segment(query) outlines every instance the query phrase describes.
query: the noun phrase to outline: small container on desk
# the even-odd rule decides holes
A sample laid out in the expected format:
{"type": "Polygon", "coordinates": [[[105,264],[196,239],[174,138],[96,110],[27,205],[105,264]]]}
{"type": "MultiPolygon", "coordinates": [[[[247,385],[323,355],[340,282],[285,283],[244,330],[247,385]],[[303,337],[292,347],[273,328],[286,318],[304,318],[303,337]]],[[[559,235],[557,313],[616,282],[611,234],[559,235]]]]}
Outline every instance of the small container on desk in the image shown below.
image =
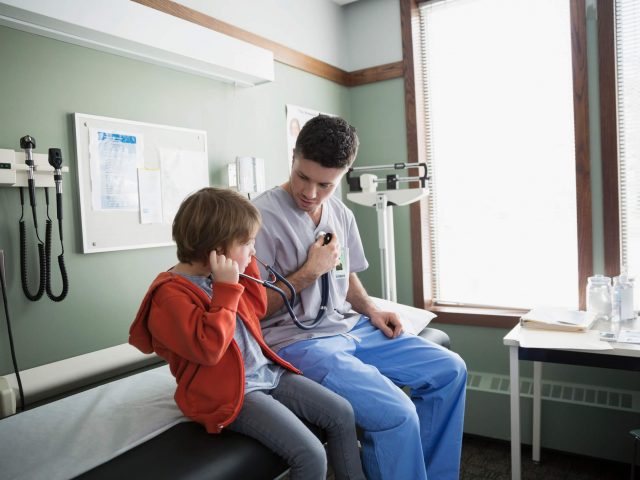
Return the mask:
{"type": "Polygon", "coordinates": [[[610,319],[612,312],[612,302],[611,279],[609,277],[598,274],[588,278],[587,291],[587,311],[595,314],[596,319],[610,319]]]}
{"type": "Polygon", "coordinates": [[[633,320],[636,316],[634,311],[633,298],[633,279],[628,277],[624,270],[619,277],[614,277],[613,282],[612,305],[612,317],[614,321],[624,321],[633,320]]]}

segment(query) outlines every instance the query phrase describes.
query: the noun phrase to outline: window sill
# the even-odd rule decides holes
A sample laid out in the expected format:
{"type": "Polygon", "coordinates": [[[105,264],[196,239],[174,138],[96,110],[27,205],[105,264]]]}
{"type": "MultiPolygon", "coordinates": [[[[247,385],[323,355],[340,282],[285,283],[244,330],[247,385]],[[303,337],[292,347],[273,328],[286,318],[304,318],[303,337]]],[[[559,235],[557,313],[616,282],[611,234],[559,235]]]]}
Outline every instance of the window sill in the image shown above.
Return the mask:
{"type": "Polygon", "coordinates": [[[453,324],[475,326],[499,328],[511,329],[517,324],[522,314],[526,313],[526,310],[501,309],[457,306],[430,306],[432,307],[424,307],[438,316],[431,322],[446,324],[453,324]]]}

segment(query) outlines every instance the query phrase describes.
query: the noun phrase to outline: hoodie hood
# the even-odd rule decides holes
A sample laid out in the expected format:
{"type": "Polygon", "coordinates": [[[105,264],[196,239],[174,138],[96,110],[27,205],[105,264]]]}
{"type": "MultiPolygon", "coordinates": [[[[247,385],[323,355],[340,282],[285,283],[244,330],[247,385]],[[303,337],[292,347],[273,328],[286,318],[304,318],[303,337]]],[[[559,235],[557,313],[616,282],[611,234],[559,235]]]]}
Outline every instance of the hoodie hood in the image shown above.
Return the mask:
{"type": "Polygon", "coordinates": [[[156,290],[163,285],[169,282],[176,282],[185,288],[197,294],[200,294],[192,284],[178,275],[168,272],[162,272],[156,278],[151,285],[142,301],[134,321],[130,327],[129,336],[129,343],[137,348],[146,355],[154,352],[152,336],[148,326],[149,315],[151,308],[152,300],[156,290]]]}

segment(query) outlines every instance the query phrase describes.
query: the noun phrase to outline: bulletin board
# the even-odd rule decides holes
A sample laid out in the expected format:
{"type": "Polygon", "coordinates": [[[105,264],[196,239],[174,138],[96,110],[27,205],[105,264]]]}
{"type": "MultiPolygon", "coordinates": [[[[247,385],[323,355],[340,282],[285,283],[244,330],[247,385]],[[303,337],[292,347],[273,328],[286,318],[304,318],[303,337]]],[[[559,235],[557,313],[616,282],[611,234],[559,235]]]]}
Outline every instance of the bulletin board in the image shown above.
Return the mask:
{"type": "Polygon", "coordinates": [[[205,131],[75,113],[75,135],[83,246],[83,253],[90,253],[173,245],[171,232],[173,218],[181,201],[190,193],[209,185],[207,149],[207,136],[205,131]]]}

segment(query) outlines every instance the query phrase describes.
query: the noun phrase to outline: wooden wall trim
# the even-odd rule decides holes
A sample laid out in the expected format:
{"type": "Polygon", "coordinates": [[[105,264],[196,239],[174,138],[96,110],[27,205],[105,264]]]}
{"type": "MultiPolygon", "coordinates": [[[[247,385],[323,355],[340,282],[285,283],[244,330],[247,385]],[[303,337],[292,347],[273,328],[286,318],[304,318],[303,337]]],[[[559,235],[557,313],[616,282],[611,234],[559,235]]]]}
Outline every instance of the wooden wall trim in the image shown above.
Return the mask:
{"type": "Polygon", "coordinates": [[[571,14],[571,30],[574,106],[574,124],[575,138],[577,207],[578,263],[579,300],[581,309],[586,309],[586,285],[588,276],[593,274],[592,204],[590,169],[590,148],[588,86],[587,55],[586,23],[585,0],[571,0],[570,6],[571,14]]]}
{"type": "Polygon", "coordinates": [[[402,77],[402,62],[398,62],[364,69],[352,72],[348,72],[283,45],[242,29],[170,0],[130,0],[140,4],[174,16],[237,39],[271,51],[274,55],[274,60],[287,65],[332,81],[344,86],[357,86],[394,78],[402,77]]]}
{"type": "Polygon", "coordinates": [[[404,73],[404,68],[403,61],[400,61],[350,72],[348,74],[348,82],[349,86],[357,86],[381,81],[390,79],[403,77],[404,73]]]}
{"type": "Polygon", "coordinates": [[[436,323],[471,326],[475,326],[511,329],[519,323],[520,316],[524,313],[515,314],[474,312],[460,312],[438,311],[435,309],[429,309],[438,315],[433,319],[430,325],[434,327],[436,323]]]}
{"type": "Polygon", "coordinates": [[[619,194],[618,187],[618,144],[616,100],[617,87],[616,83],[615,22],[614,2],[610,0],[598,0],[597,6],[598,18],[598,39],[599,73],[601,151],[603,190],[603,214],[605,275],[614,276],[619,274],[621,261],[620,252],[619,194]]]}

